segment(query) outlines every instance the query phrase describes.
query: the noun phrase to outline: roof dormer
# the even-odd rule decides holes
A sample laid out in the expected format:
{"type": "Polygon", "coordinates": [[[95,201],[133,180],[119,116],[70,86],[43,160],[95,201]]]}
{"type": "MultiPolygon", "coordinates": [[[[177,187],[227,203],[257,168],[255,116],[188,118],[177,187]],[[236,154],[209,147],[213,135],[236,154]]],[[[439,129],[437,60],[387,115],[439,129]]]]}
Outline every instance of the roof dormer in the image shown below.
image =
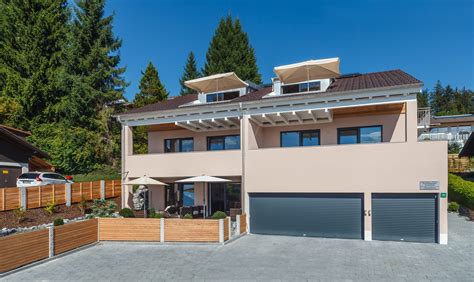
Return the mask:
{"type": "Polygon", "coordinates": [[[321,92],[325,92],[331,83],[331,79],[340,76],[339,69],[339,58],[329,58],[331,59],[311,60],[299,63],[275,67],[274,70],[278,77],[273,79],[273,95],[299,94],[321,92]]]}

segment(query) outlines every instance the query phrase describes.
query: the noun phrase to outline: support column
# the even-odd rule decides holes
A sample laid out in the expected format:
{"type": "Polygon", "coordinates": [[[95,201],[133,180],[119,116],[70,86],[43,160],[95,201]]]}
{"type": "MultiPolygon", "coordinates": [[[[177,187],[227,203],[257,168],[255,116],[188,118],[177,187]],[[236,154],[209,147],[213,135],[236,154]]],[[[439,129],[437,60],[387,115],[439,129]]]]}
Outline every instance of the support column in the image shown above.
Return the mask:
{"type": "MultiPolygon", "coordinates": [[[[246,156],[248,149],[249,139],[250,129],[251,131],[249,117],[250,116],[243,114],[241,120],[241,134],[242,138],[241,142],[242,150],[242,176],[241,185],[242,205],[242,209],[247,216],[246,218],[247,222],[247,226],[251,226],[249,221],[250,219],[249,204],[249,198],[246,187],[246,156]]],[[[240,226],[239,220],[237,225],[240,226]]],[[[247,231],[250,233],[250,230],[247,231]]]]}
{"type": "Polygon", "coordinates": [[[417,106],[417,100],[412,100],[414,101],[410,101],[406,102],[406,141],[409,142],[417,142],[418,138],[418,131],[417,126],[418,122],[417,115],[418,111],[417,106]]]}
{"type": "Polygon", "coordinates": [[[49,258],[53,257],[54,255],[54,226],[50,226],[49,228],[48,226],[49,232],[49,258]]]}
{"type": "Polygon", "coordinates": [[[219,219],[219,243],[224,243],[224,219],[219,219]]]}
{"type": "Polygon", "coordinates": [[[371,241],[372,239],[372,209],[371,211],[372,196],[371,192],[365,192],[364,195],[364,240],[367,241],[371,241]]]}
{"type": "Polygon", "coordinates": [[[439,239],[438,237],[439,244],[448,244],[448,226],[447,213],[448,215],[447,208],[448,203],[447,198],[447,192],[445,198],[440,198],[441,192],[438,196],[439,202],[438,207],[439,207],[438,211],[439,217],[438,222],[439,220],[439,239]]]}
{"type": "Polygon", "coordinates": [[[105,180],[100,180],[100,198],[103,200],[105,200],[106,196],[105,191],[105,180]]]}
{"type": "Polygon", "coordinates": [[[121,140],[121,147],[122,151],[121,153],[122,159],[121,157],[122,163],[121,162],[122,171],[121,169],[122,175],[122,208],[129,207],[128,204],[129,197],[128,188],[124,183],[128,180],[127,175],[128,171],[127,164],[127,157],[133,155],[133,132],[131,127],[126,125],[122,125],[121,140]]]}
{"type": "Polygon", "coordinates": [[[164,232],[165,225],[165,220],[164,218],[160,218],[160,242],[163,243],[164,243],[164,237],[165,237],[164,235],[165,230],[164,232]]]}
{"type": "Polygon", "coordinates": [[[72,185],[71,183],[67,183],[65,184],[66,194],[66,206],[71,206],[72,198],[72,185]]]}
{"type": "Polygon", "coordinates": [[[19,188],[20,192],[20,206],[24,209],[26,210],[27,208],[27,191],[26,187],[21,187],[19,188]]]}

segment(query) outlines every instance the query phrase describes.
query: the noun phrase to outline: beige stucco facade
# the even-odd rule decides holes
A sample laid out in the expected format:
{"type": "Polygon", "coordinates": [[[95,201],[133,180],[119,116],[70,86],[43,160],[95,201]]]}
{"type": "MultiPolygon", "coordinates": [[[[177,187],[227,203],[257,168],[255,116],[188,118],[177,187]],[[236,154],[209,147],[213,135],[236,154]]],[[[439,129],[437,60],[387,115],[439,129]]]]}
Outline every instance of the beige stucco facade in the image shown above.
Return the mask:
{"type": "MultiPolygon", "coordinates": [[[[242,183],[242,208],[248,215],[247,220],[250,221],[251,216],[248,205],[250,193],[264,192],[269,193],[287,192],[298,193],[364,193],[364,210],[371,211],[371,193],[447,193],[447,142],[417,142],[417,109],[416,100],[404,101],[403,113],[376,113],[341,117],[335,116],[330,122],[322,123],[276,126],[261,126],[252,121],[249,114],[243,113],[240,120],[240,130],[197,132],[184,129],[177,130],[149,131],[148,140],[149,154],[132,155],[132,132],[128,126],[123,127],[123,169],[129,179],[146,175],[168,183],[184,178],[203,174],[228,178],[242,183]],[[337,145],[337,128],[382,125],[383,143],[373,144],[337,145]],[[280,148],[280,132],[286,131],[320,129],[320,146],[284,148],[280,148]],[[207,137],[240,134],[242,149],[225,151],[207,151],[207,137]],[[190,138],[194,138],[194,152],[180,153],[164,153],[164,140],[170,138],[190,138]],[[439,181],[439,190],[431,191],[420,190],[420,181],[439,181]]],[[[439,198],[439,243],[447,243],[447,198],[439,198]]],[[[164,208],[164,188],[158,187],[153,190],[152,201],[154,206],[159,209],[164,208]]],[[[370,216],[364,216],[365,240],[371,240],[372,223],[370,216]]],[[[204,185],[200,184],[195,186],[195,205],[202,204],[204,185]]],[[[124,191],[124,205],[130,202],[127,196],[129,191],[124,191]]]]}

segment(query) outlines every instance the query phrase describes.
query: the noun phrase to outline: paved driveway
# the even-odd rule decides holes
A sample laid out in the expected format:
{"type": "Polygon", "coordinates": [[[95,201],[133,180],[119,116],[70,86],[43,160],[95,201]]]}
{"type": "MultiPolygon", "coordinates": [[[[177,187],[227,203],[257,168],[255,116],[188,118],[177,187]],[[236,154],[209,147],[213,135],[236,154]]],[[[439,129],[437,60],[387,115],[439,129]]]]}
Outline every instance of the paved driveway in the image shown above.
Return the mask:
{"type": "Polygon", "coordinates": [[[327,239],[293,237],[248,235],[225,246],[207,245],[163,245],[108,243],[77,252],[16,273],[4,278],[6,280],[129,280],[218,280],[309,280],[403,280],[412,281],[429,280],[474,281],[474,222],[467,222],[464,218],[449,214],[450,234],[449,245],[426,244],[414,243],[327,239]]]}

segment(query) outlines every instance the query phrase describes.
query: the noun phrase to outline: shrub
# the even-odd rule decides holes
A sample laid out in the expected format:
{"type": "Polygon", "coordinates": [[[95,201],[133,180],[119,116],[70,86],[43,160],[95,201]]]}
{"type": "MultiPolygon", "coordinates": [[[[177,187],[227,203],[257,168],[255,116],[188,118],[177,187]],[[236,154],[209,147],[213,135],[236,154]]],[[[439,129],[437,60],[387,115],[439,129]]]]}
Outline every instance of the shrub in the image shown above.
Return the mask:
{"type": "Polygon", "coordinates": [[[19,224],[20,223],[25,219],[26,214],[26,210],[23,208],[21,207],[19,208],[15,210],[14,209],[14,214],[19,224]]]}
{"type": "Polygon", "coordinates": [[[183,218],[186,219],[193,219],[193,216],[192,215],[188,213],[189,214],[185,214],[183,218]]]}
{"type": "Polygon", "coordinates": [[[459,206],[460,207],[458,203],[456,202],[449,202],[448,207],[448,211],[451,212],[456,212],[456,214],[459,210],[459,206]]]}
{"type": "Polygon", "coordinates": [[[53,225],[56,226],[64,225],[64,221],[63,218],[55,218],[53,222],[53,225]]]}
{"type": "Polygon", "coordinates": [[[451,201],[454,201],[474,211],[474,182],[469,181],[465,180],[458,176],[453,174],[448,174],[448,187],[449,197],[451,201]]]}
{"type": "Polygon", "coordinates": [[[135,217],[135,216],[132,210],[128,208],[124,208],[120,210],[119,215],[125,218],[131,218],[135,217]]]}
{"type": "Polygon", "coordinates": [[[92,213],[88,216],[91,217],[111,217],[114,213],[117,207],[117,205],[112,201],[108,201],[101,199],[94,199],[93,204],[91,207],[92,213]]]}
{"type": "Polygon", "coordinates": [[[228,215],[224,212],[220,211],[216,211],[212,216],[212,219],[225,219],[227,216],[228,215]]]}
{"type": "Polygon", "coordinates": [[[150,208],[148,211],[148,217],[151,218],[164,218],[164,214],[161,212],[155,212],[157,211],[153,208],[150,208]]]}
{"type": "Polygon", "coordinates": [[[50,202],[44,207],[44,211],[50,215],[52,215],[55,211],[55,206],[54,202],[50,202]]]}
{"type": "Polygon", "coordinates": [[[87,202],[83,196],[82,195],[81,200],[78,205],[78,207],[81,213],[82,214],[84,215],[86,211],[87,207],[87,202]]]}

